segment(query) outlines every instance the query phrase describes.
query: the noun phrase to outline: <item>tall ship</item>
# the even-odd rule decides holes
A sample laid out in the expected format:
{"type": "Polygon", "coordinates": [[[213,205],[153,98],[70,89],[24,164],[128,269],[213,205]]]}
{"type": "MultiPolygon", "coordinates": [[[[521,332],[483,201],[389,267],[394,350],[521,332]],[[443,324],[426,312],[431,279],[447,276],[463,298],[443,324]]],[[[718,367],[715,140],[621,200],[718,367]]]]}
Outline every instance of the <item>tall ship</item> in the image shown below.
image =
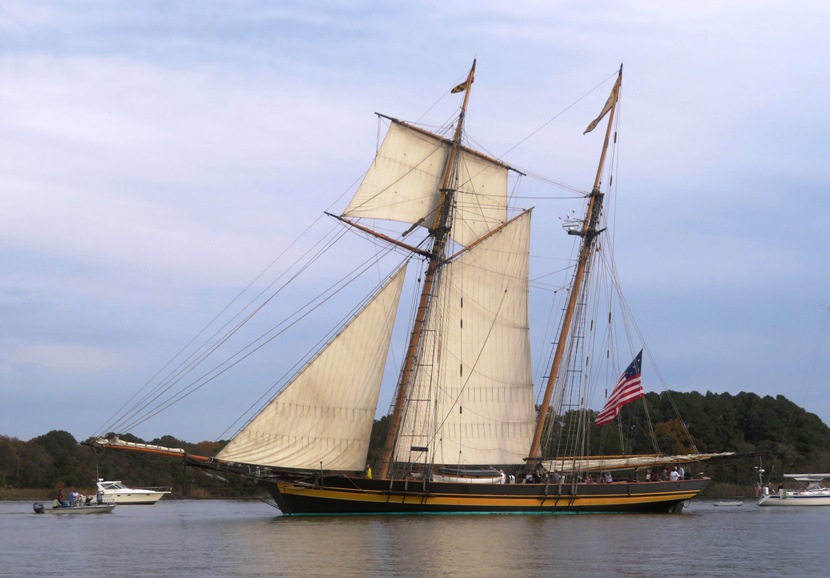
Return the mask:
{"type": "MultiPolygon", "coordinates": [[[[605,197],[612,193],[607,160],[617,141],[615,123],[622,83],[621,67],[602,111],[584,132],[598,141],[599,159],[591,188],[581,196],[585,210],[563,221],[564,232],[576,241],[567,285],[557,290],[561,320],[554,323],[530,314],[531,209],[518,208],[510,179],[522,172],[468,144],[464,127],[477,68],[474,61],[465,80],[450,90],[461,103],[445,132],[428,130],[410,122],[379,115],[387,130],[374,160],[342,213],[328,215],[350,240],[373,243],[379,256],[400,256],[374,289],[273,397],[266,401],[215,456],[201,456],[164,446],[126,441],[112,428],[89,443],[100,449],[161,454],[183,460],[188,466],[246,476],[266,488],[284,515],[678,512],[711,481],[700,472],[701,463],[729,455],[699,452],[690,440],[680,453],[649,452],[632,454],[621,441],[617,453],[594,452],[603,431],[621,433],[623,416],[643,397],[643,346],[630,339],[627,346],[612,345],[613,326],[624,313],[602,311],[596,303],[624,303],[614,296],[619,282],[600,281],[601,274],[614,274],[605,197]],[[404,334],[394,396],[382,423],[383,444],[371,442],[392,339],[404,334]],[[554,327],[538,386],[534,387],[530,326],[537,321],[554,327]],[[601,391],[604,405],[599,412],[589,409],[590,393],[601,391]],[[413,281],[411,305],[401,299],[406,281],[413,281]],[[399,318],[406,318],[407,330],[393,331],[399,318]]],[[[359,269],[377,274],[379,260],[360,264],[359,269]]],[[[550,222],[535,225],[550,230],[550,222]]]]}

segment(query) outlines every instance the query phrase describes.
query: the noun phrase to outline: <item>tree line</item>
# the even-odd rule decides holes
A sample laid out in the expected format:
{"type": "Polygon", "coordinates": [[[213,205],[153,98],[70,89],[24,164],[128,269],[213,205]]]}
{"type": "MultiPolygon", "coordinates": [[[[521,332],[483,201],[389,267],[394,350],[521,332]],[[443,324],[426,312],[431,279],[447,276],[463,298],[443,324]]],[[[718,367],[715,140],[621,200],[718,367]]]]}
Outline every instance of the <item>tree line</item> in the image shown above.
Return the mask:
{"type": "MultiPolygon", "coordinates": [[[[713,488],[719,483],[748,486],[758,480],[754,466],[762,464],[770,481],[780,481],[783,473],[830,472],[830,429],[816,415],[803,410],[782,395],[761,397],[752,393],[732,394],[664,392],[646,394],[643,403],[631,403],[623,408],[614,426],[589,427],[589,452],[595,455],[626,453],[649,453],[736,452],[737,458],[699,464],[713,479],[713,488]],[[638,427],[647,415],[654,428],[638,427]],[[686,430],[694,441],[694,447],[690,443],[686,430]]],[[[206,496],[225,497],[258,495],[262,492],[250,481],[234,475],[220,476],[204,471],[185,467],[181,461],[148,455],[94,449],[81,443],[66,431],[54,430],[27,441],[0,435],[0,488],[21,488],[50,490],[59,487],[94,488],[95,478],[122,480],[130,486],[171,486],[177,496],[206,496]]],[[[148,441],[123,433],[123,440],[181,448],[191,454],[213,456],[224,446],[226,441],[190,443],[168,435],[148,441]]],[[[375,468],[379,465],[387,423],[385,417],[375,421],[368,459],[375,468]]],[[[573,411],[554,418],[553,431],[567,431],[570,421],[585,417],[573,411]]]]}

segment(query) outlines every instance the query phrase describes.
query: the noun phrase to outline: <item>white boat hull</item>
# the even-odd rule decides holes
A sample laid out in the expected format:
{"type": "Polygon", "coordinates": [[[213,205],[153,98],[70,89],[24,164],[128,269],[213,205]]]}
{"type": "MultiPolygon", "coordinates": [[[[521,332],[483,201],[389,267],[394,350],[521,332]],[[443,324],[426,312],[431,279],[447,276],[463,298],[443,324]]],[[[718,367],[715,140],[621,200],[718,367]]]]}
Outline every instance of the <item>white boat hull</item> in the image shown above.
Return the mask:
{"type": "Polygon", "coordinates": [[[493,477],[471,477],[453,476],[439,475],[435,474],[432,479],[437,482],[456,483],[479,484],[496,484],[503,483],[501,476],[493,477]]]}
{"type": "Polygon", "coordinates": [[[764,491],[757,504],[761,506],[830,506],[830,490],[822,482],[826,479],[830,478],[830,474],[811,474],[784,474],[785,478],[807,484],[802,489],[790,490],[780,487],[777,493],[772,493],[765,486],[764,491]]]}
{"type": "Polygon", "coordinates": [[[758,503],[758,506],[830,506],[830,490],[819,493],[807,492],[788,492],[782,496],[777,494],[773,494],[762,496],[758,503]]]}
{"type": "Polygon", "coordinates": [[[124,505],[152,505],[159,501],[167,492],[152,492],[148,493],[118,493],[104,494],[104,501],[124,505]]]}
{"type": "Polygon", "coordinates": [[[99,479],[97,483],[98,489],[98,495],[101,496],[104,503],[110,503],[126,505],[151,505],[156,503],[165,495],[170,493],[170,491],[157,488],[129,488],[119,481],[107,481],[99,479]]]}

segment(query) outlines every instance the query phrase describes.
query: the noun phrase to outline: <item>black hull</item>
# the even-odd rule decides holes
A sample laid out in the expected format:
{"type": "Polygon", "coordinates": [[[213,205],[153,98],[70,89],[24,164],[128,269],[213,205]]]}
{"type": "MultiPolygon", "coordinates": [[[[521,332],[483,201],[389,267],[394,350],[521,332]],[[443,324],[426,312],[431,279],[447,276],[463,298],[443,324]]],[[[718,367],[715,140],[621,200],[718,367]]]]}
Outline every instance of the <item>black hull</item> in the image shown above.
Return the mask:
{"type": "Polygon", "coordinates": [[[529,514],[580,513],[679,513],[687,501],[695,497],[709,482],[708,478],[659,482],[617,482],[602,484],[555,485],[551,484],[481,484],[410,481],[395,481],[335,476],[327,476],[312,483],[260,480],[260,484],[268,490],[285,515],[366,515],[389,514],[465,514],[506,513],[529,514]]]}

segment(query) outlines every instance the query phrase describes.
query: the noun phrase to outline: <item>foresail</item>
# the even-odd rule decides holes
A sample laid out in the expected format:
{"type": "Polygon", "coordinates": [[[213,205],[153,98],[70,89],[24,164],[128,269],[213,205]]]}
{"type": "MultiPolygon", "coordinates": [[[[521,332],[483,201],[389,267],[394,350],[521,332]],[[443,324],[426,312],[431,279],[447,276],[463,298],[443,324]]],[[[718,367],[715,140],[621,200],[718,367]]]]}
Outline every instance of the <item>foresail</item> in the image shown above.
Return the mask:
{"type": "Polygon", "coordinates": [[[215,456],[220,460],[287,468],[359,471],[364,470],[379,392],[405,271],[403,266],[378,293],[324,349],[249,423],[215,456]]]}
{"type": "Polygon", "coordinates": [[[412,447],[428,448],[430,463],[469,465],[522,463],[532,438],[535,418],[528,323],[528,277],[530,212],[526,212],[499,231],[464,253],[443,270],[427,324],[422,352],[396,449],[396,462],[420,461],[417,452],[409,453],[412,447]]]}
{"type": "MultiPolygon", "coordinates": [[[[394,220],[431,227],[440,201],[440,191],[446,163],[452,143],[438,136],[397,121],[393,121],[373,163],[343,215],[356,218],[362,217],[394,220]]],[[[458,176],[454,218],[451,235],[459,244],[468,245],[501,225],[506,219],[508,166],[465,147],[460,147],[458,159],[458,176]]]]}

